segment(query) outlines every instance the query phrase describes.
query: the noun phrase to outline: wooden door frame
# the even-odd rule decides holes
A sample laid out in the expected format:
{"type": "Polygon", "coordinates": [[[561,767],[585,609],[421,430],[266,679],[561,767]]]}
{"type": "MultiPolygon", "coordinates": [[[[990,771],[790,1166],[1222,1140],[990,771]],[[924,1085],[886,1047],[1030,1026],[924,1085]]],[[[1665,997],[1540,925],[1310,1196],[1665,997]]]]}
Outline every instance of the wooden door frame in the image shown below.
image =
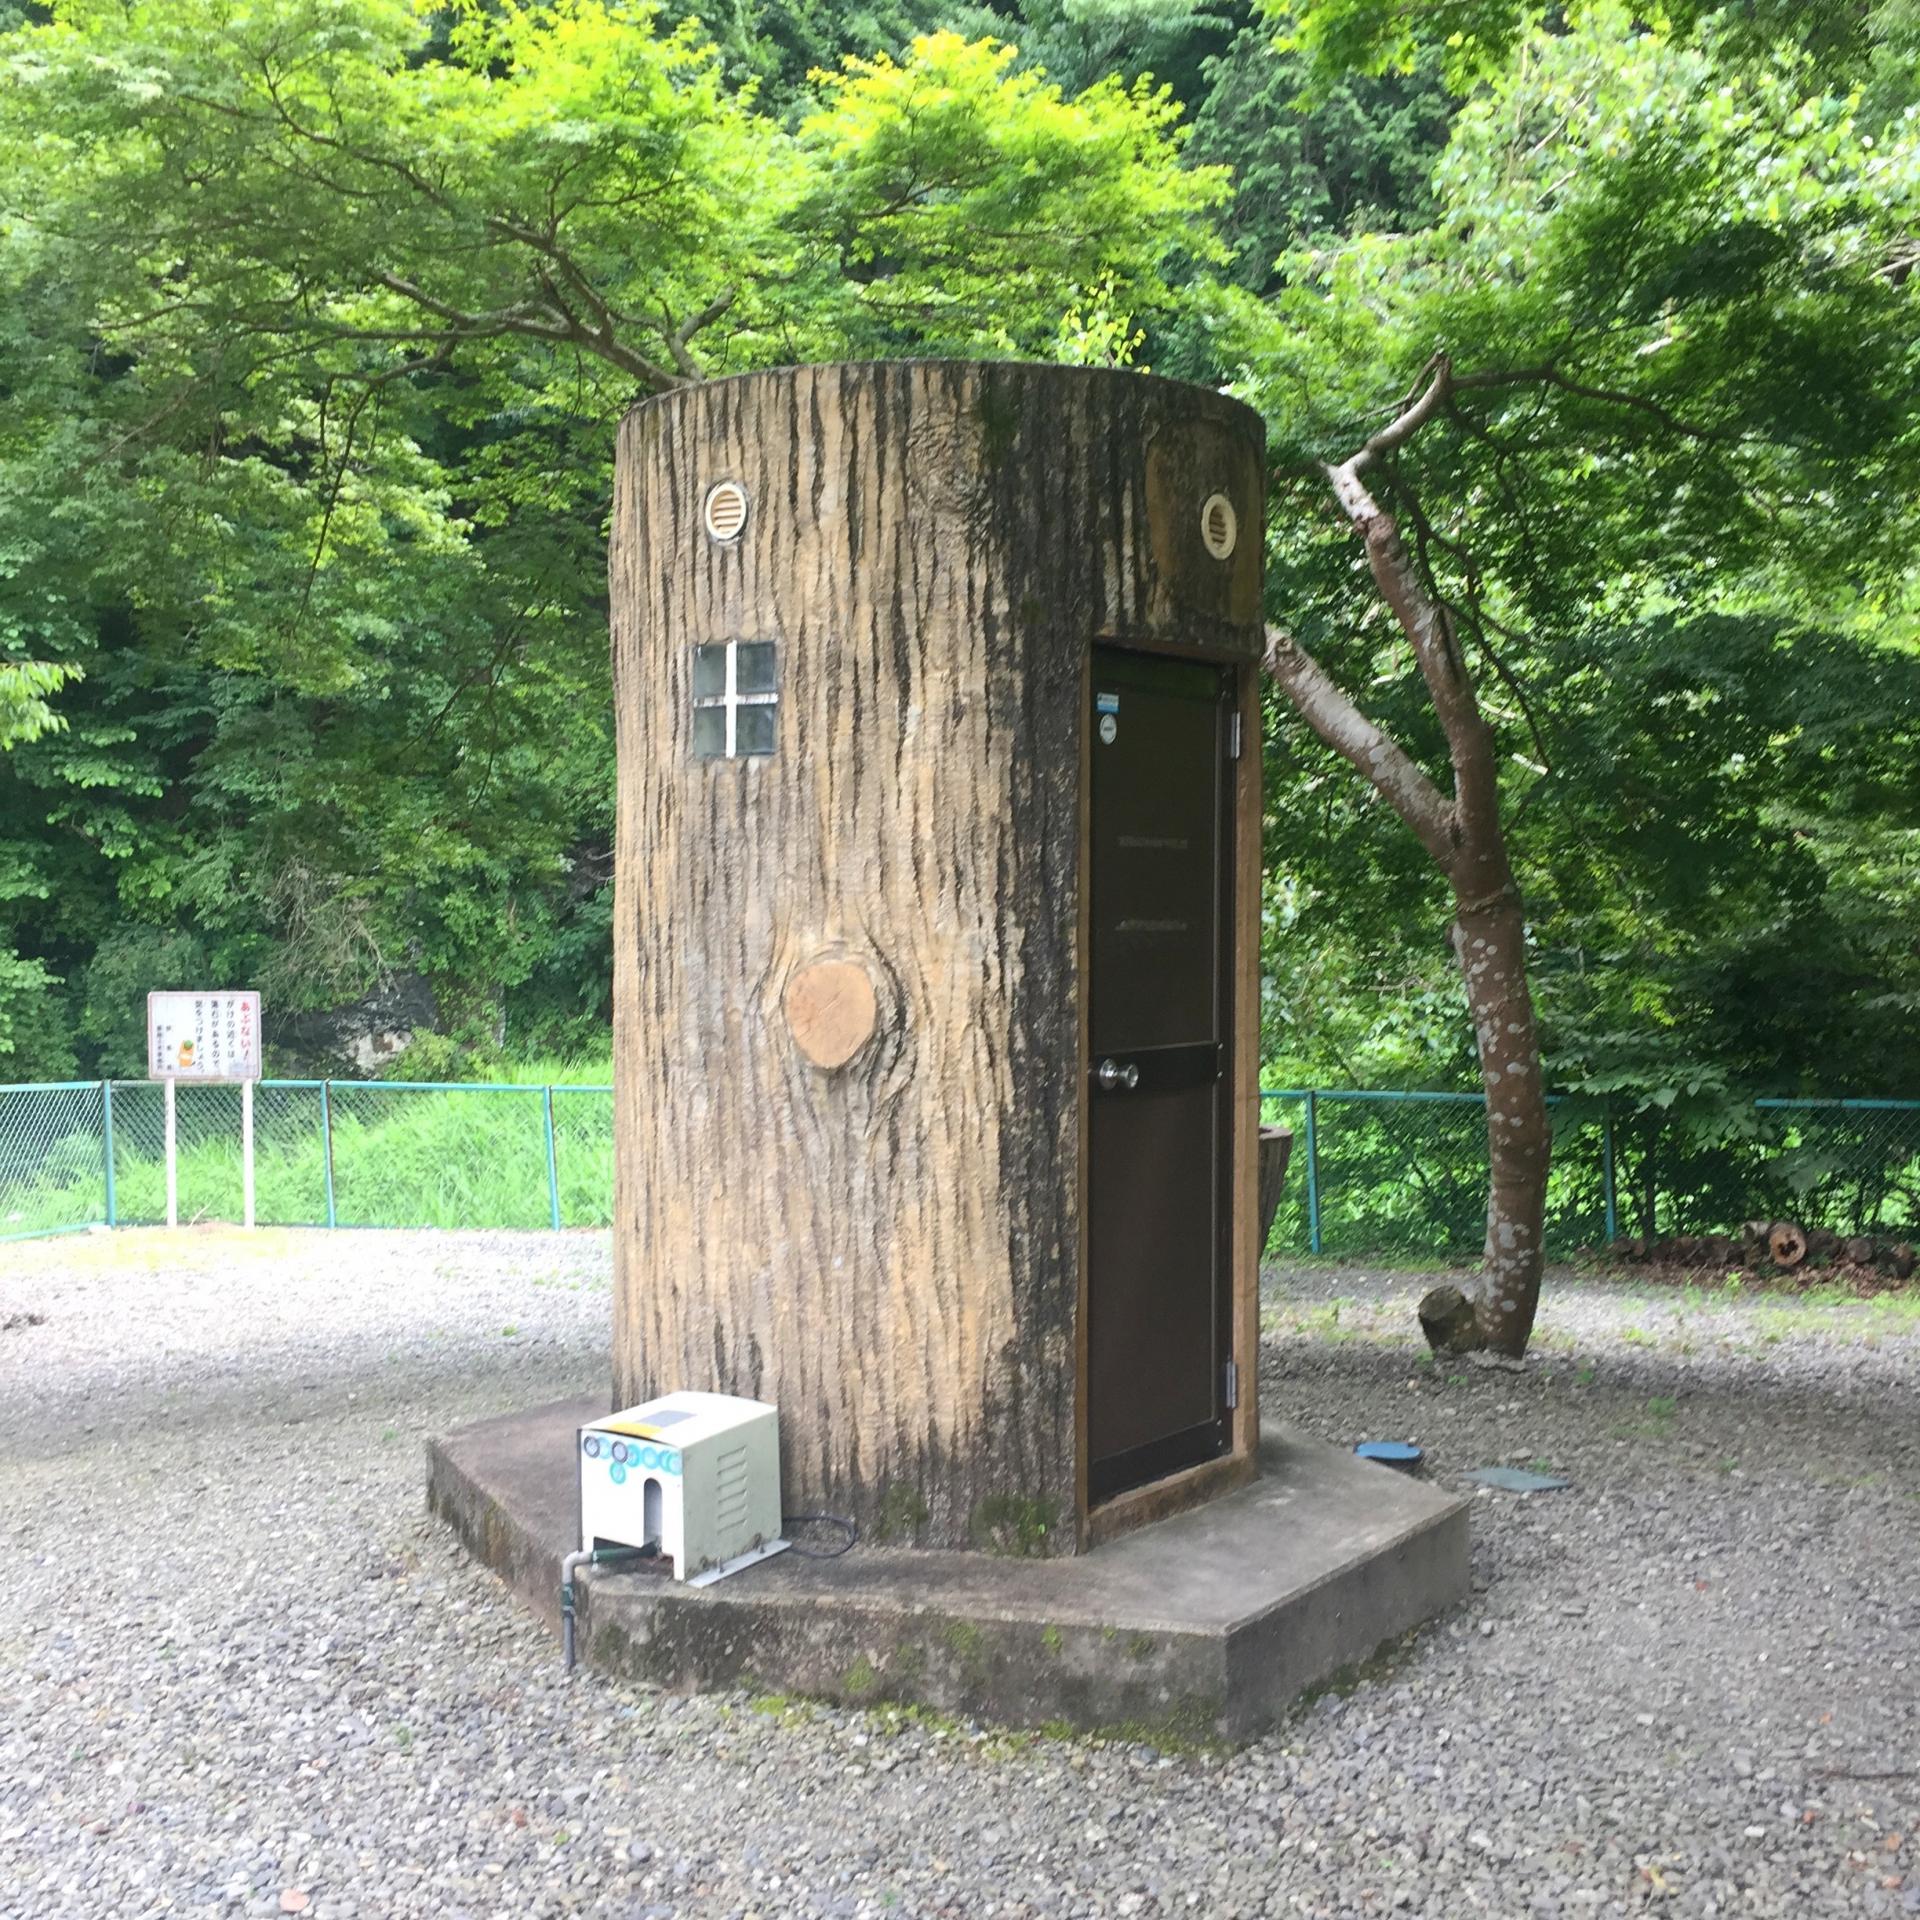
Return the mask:
{"type": "Polygon", "coordinates": [[[1256,664],[1243,653],[1107,633],[1093,635],[1082,659],[1079,711],[1079,834],[1076,953],[1078,1043],[1075,1369],[1076,1537],[1081,1550],[1248,1482],[1258,1473],[1259,1248],[1256,1244],[1259,1104],[1259,946],[1263,802],[1260,679],[1256,664]],[[1091,1008],[1092,703],[1094,650],[1103,645],[1233,669],[1242,744],[1232,783],[1233,833],[1229,935],[1232,945],[1227,1111],[1232,1122],[1228,1296],[1231,1320],[1228,1345],[1237,1373],[1237,1403],[1230,1415],[1228,1452],[1092,1506],[1090,1498],[1089,1404],[1090,1400],[1089,1255],[1091,1008]]]}

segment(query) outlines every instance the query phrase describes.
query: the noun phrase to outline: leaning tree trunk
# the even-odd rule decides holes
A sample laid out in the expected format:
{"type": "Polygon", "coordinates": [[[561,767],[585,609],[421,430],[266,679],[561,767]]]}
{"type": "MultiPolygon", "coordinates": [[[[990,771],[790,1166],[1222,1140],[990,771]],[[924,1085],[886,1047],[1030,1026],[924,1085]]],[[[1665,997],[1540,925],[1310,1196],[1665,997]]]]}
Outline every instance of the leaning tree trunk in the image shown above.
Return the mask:
{"type": "MultiPolygon", "coordinates": [[[[1551,1135],[1526,966],[1524,911],[1518,891],[1509,873],[1492,892],[1458,903],[1451,935],[1475,1032],[1485,1097],[1490,1178],[1481,1282],[1477,1297],[1468,1302],[1455,1288],[1437,1288],[1422,1302],[1422,1325],[1430,1324],[1449,1304],[1444,1296],[1454,1294],[1472,1309],[1471,1336],[1451,1336],[1441,1344],[1479,1346],[1517,1357],[1525,1352],[1536,1312],[1542,1271],[1544,1207],[1551,1135]]],[[[1508,869],[1503,842],[1478,866],[1508,869]]]]}
{"type": "Polygon", "coordinates": [[[1536,1313],[1542,1272],[1544,1212],[1551,1134],[1527,971],[1523,904],[1513,874],[1499,813],[1497,742],[1482,712],[1450,612],[1406,550],[1394,517],[1375,499],[1361,475],[1404,443],[1444,406],[1451,391],[1451,368],[1440,358],[1425,392],[1347,461],[1326,471],[1336,499],[1364,544],[1376,587],[1408,639],[1449,745],[1453,792],[1445,793],[1287,634],[1270,629],[1267,664],[1278,685],[1318,736],[1350,762],[1398,812],[1448,879],[1456,904],[1450,939],[1462,976],[1485,1088],[1490,1173],[1482,1272],[1470,1294],[1450,1285],[1434,1289],[1420,1302],[1421,1325],[1434,1346],[1524,1355],[1536,1313]]]}

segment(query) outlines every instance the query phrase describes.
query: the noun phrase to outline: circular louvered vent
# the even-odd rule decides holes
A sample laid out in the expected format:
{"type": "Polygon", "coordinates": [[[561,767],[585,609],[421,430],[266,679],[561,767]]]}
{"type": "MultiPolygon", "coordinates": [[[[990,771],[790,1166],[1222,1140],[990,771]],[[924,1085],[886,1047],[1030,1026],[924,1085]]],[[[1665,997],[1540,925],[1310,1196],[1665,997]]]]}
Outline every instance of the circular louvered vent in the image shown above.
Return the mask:
{"type": "Polygon", "coordinates": [[[707,494],[704,509],[704,522],[707,533],[715,542],[730,543],[739,537],[744,528],[748,512],[748,503],[745,491],[736,481],[723,481],[713,486],[707,494]]]}
{"type": "Polygon", "coordinates": [[[1237,541],[1237,517],[1234,507],[1226,494],[1217,492],[1207,498],[1201,510],[1201,529],[1203,541],[1210,555],[1223,561],[1232,555],[1237,541]]]}

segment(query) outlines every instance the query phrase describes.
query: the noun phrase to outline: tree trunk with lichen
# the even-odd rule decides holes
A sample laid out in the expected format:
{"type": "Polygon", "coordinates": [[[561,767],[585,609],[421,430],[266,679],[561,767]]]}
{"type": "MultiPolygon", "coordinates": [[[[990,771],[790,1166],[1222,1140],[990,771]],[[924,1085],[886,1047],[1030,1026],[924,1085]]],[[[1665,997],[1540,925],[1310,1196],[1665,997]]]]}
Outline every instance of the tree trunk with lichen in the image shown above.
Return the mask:
{"type": "MultiPolygon", "coordinates": [[[[1477,1344],[1514,1357],[1525,1353],[1537,1309],[1543,1262],[1543,1226],[1551,1131],[1526,967],[1524,911],[1510,874],[1494,899],[1469,901],[1457,909],[1451,935],[1473,1021],[1485,1094],[1490,1177],[1480,1290],[1473,1302],[1477,1344]]],[[[1508,867],[1503,840],[1495,848],[1499,867],[1508,867]]]]}

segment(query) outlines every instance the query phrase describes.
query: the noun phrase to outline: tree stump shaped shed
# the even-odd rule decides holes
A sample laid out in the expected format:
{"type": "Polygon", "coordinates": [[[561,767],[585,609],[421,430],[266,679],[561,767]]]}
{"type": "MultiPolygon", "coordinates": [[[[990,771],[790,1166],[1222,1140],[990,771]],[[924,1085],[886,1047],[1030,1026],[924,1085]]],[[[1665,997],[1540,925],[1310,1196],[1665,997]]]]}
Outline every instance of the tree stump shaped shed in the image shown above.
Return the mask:
{"type": "Polygon", "coordinates": [[[1060,1553],[1251,1476],[1254,1448],[1256,1026],[1263,430],[1255,413],[1211,391],[1126,373],[999,363],[882,363],[764,372],[679,390],[636,406],[620,430],[610,578],[619,753],[616,944],[615,1394],[628,1403],[677,1387],[744,1393],[779,1405],[786,1507],[856,1516],[871,1538],[1060,1553]]]}

